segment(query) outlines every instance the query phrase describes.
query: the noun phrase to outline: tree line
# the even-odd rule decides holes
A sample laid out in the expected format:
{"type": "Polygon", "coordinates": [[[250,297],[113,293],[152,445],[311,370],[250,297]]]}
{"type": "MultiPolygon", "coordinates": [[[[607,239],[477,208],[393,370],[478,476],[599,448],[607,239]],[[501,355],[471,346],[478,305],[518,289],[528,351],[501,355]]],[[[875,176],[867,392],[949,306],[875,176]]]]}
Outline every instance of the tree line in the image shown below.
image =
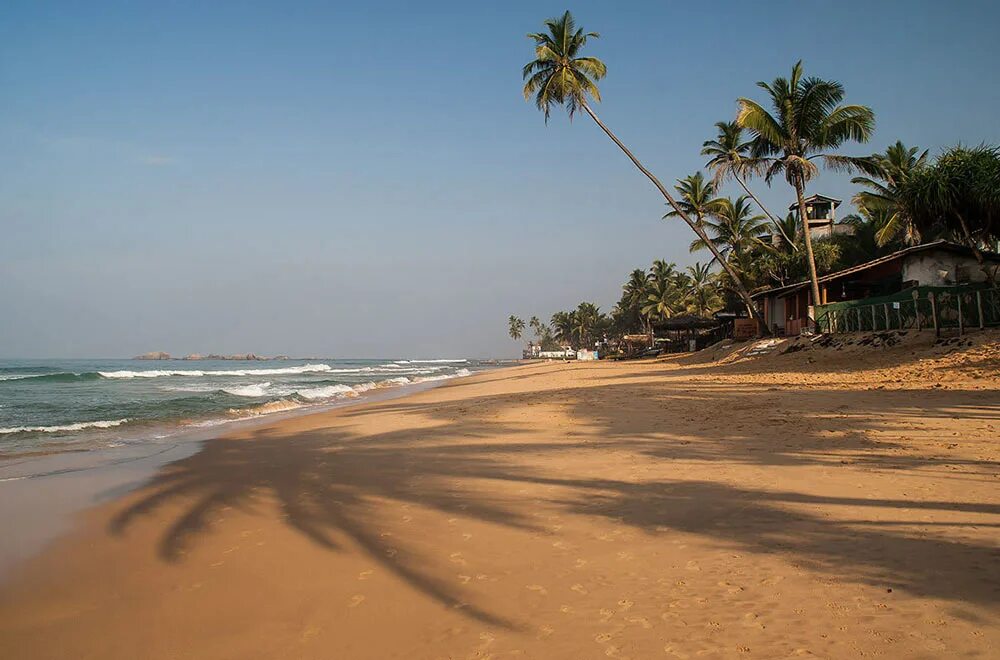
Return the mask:
{"type": "MultiPolygon", "coordinates": [[[[553,107],[563,106],[571,117],[583,110],[656,188],[669,207],[664,220],[681,219],[695,234],[690,250],[707,250],[712,256],[701,279],[711,279],[716,292],[708,298],[714,305],[739,304],[767,332],[750,295],[755,291],[808,279],[814,300],[820,300],[818,277],[824,273],[866,261],[906,246],[944,237],[971,247],[988,278],[995,282],[996,274],[986,264],[981,251],[1000,240],[1000,152],[996,146],[954,146],[932,160],[926,152],[898,141],[882,153],[855,157],[838,152],[844,144],[869,142],[875,127],[875,113],[868,106],[844,103],[845,89],[840,82],[805,76],[802,61],[793,65],[790,76],[756,83],[764,92],[763,103],[748,97],[738,97],[736,118],[716,123],[717,135],[702,145],[709,177],[699,171],[676,181],[671,192],[597,116],[590,102],[602,100],[597,82],[606,76],[607,66],[599,59],[580,52],[599,33],[583,31],[569,12],[544,22],[546,31],[527,35],[535,43],[535,57],[522,68],[524,99],[533,100],[547,122],[553,107]],[[851,181],[862,188],[851,200],[859,211],[844,220],[854,226],[854,237],[835,236],[814,242],[808,227],[804,187],[820,173],[820,167],[857,175],[851,181]],[[794,192],[797,212],[777,216],[764,206],[749,185],[755,177],[768,185],[782,177],[794,192]],[[718,194],[726,181],[735,181],[745,194],[733,198],[718,194]]],[[[553,314],[549,335],[561,341],[589,339],[616,326],[613,318],[623,310],[621,300],[609,317],[601,314],[591,303],[582,303],[575,311],[553,314]],[[561,331],[576,316],[576,334],[561,331]]],[[[685,285],[636,270],[623,290],[623,301],[637,272],[645,276],[642,305],[630,307],[636,324],[686,306],[676,302],[685,285]],[[652,304],[657,308],[654,315],[641,312],[652,304]]],[[[708,307],[696,309],[700,315],[714,310],[708,307]]]]}

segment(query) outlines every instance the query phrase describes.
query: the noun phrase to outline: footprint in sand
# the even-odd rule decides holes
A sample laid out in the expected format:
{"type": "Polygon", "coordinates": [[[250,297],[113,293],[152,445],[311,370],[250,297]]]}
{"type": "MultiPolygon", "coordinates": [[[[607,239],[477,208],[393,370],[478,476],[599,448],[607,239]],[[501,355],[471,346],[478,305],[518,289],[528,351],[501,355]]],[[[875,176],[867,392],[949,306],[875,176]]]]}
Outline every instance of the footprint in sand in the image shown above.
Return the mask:
{"type": "Polygon", "coordinates": [[[472,576],[465,575],[461,575],[461,574],[457,576],[460,581],[464,584],[465,584],[469,583],[472,578],[470,577],[472,576]]]}
{"type": "Polygon", "coordinates": [[[615,614],[615,610],[605,609],[600,609],[599,612],[601,615],[600,621],[603,623],[607,623],[615,614]]]}
{"type": "Polygon", "coordinates": [[[572,607],[568,605],[561,605],[559,609],[560,609],[560,612],[567,614],[572,613],[573,611],[572,607]]]}
{"type": "Polygon", "coordinates": [[[635,616],[627,618],[627,622],[641,625],[645,629],[651,629],[652,625],[646,617],[635,616]]]}
{"type": "Polygon", "coordinates": [[[361,604],[365,599],[365,595],[354,595],[351,599],[348,605],[350,608],[354,608],[361,604]]]}
{"type": "Polygon", "coordinates": [[[462,552],[454,552],[449,555],[449,561],[463,566],[467,564],[466,560],[462,556],[462,552]]]}
{"type": "Polygon", "coordinates": [[[634,601],[627,599],[623,599],[618,602],[619,608],[623,611],[627,611],[634,605],[634,601]]]}
{"type": "Polygon", "coordinates": [[[526,588],[531,591],[538,593],[540,595],[547,595],[547,589],[540,585],[534,584],[532,585],[527,585],[526,588]]]}
{"type": "Polygon", "coordinates": [[[570,589],[580,594],[584,595],[588,593],[587,589],[581,584],[575,584],[570,587],[570,589]]]}
{"type": "Polygon", "coordinates": [[[373,570],[366,570],[361,572],[360,572],[357,579],[360,580],[366,580],[373,574],[373,570]]]}
{"type": "Polygon", "coordinates": [[[608,641],[612,639],[613,635],[609,633],[601,633],[595,636],[595,641],[599,643],[603,643],[608,641]]]}
{"type": "Polygon", "coordinates": [[[583,558],[575,560],[575,564],[576,568],[581,568],[588,564],[588,560],[582,559],[583,558]]]}

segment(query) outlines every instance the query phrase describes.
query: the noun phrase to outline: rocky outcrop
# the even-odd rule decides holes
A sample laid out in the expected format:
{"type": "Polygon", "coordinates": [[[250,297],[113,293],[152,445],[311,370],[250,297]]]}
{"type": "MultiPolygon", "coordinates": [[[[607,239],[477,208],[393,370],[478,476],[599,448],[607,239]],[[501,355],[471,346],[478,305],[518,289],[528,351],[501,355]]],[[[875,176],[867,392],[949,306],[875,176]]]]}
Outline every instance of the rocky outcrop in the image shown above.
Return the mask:
{"type": "Polygon", "coordinates": [[[172,359],[171,354],[164,352],[149,352],[144,354],[136,356],[132,359],[141,360],[168,360],[172,359]]]}

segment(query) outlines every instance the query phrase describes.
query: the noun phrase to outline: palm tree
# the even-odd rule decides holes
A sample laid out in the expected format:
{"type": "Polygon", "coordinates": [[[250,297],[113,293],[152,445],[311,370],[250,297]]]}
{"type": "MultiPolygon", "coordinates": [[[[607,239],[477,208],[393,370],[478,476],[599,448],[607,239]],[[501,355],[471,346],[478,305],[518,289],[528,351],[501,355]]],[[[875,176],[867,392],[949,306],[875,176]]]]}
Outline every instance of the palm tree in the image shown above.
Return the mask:
{"type": "Polygon", "coordinates": [[[573,344],[573,331],[574,325],[573,312],[567,312],[563,311],[554,313],[551,318],[551,324],[555,331],[556,338],[563,343],[569,344],[573,344]]]}
{"type": "Polygon", "coordinates": [[[591,345],[596,339],[598,335],[602,330],[606,319],[597,306],[588,302],[582,302],[572,314],[573,322],[573,332],[575,333],[581,347],[591,345]]]}
{"type": "Polygon", "coordinates": [[[639,319],[647,333],[652,333],[650,322],[648,316],[641,311],[645,303],[649,281],[646,271],[641,269],[634,269],[623,288],[623,300],[625,311],[634,313],[639,319]]]}
{"type": "Polygon", "coordinates": [[[823,80],[815,77],[803,78],[803,68],[800,60],[793,68],[790,79],[776,78],[772,83],[760,82],[756,83],[768,93],[775,115],[771,114],[755,101],[747,98],[738,99],[739,109],[736,121],[739,126],[749,130],[753,137],[750,148],[750,156],[759,162],[768,183],[778,174],[784,174],[787,181],[795,190],[805,246],[814,305],[821,302],[804,194],[805,184],[819,173],[814,160],[821,159],[826,166],[846,170],[859,169],[867,173],[877,171],[868,160],[837,155],[830,152],[848,141],[867,142],[874,129],[874,113],[869,107],[858,105],[839,105],[844,97],[844,89],[840,82],[823,80]]]}
{"type": "Polygon", "coordinates": [[[679,292],[673,281],[667,280],[660,280],[650,284],[646,303],[642,309],[643,313],[652,318],[657,317],[661,319],[671,318],[678,310],[680,299],[679,292]]]}
{"type": "Polygon", "coordinates": [[[515,341],[520,339],[525,328],[525,322],[521,319],[513,315],[511,315],[508,320],[509,328],[509,336],[515,341]]]}
{"type": "Polygon", "coordinates": [[[878,174],[872,177],[854,177],[851,182],[869,188],[856,194],[852,200],[859,209],[863,208],[880,217],[884,217],[884,221],[875,237],[878,247],[884,246],[898,239],[903,245],[915,245],[921,243],[921,235],[899,198],[900,188],[914,171],[926,166],[928,151],[924,151],[918,155],[919,147],[906,147],[900,140],[893,145],[889,146],[883,154],[874,154],[871,158],[878,170],[878,174]]]}
{"type": "MultiPolygon", "coordinates": [[[[679,193],[678,203],[682,211],[690,217],[694,217],[700,226],[706,215],[712,213],[716,200],[716,186],[714,182],[706,180],[700,171],[678,180],[675,190],[679,193]]],[[[662,218],[677,217],[681,214],[677,211],[670,211],[662,218]]]]}
{"type": "MultiPolygon", "coordinates": [[[[707,231],[714,235],[710,240],[725,258],[735,264],[742,273],[748,270],[747,256],[753,247],[766,245],[761,239],[761,235],[766,232],[768,224],[764,215],[753,215],[746,195],[735,199],[723,198],[718,199],[712,218],[705,221],[707,231]]],[[[690,244],[691,252],[707,248],[706,244],[699,239],[690,244]]]]}
{"type": "Polygon", "coordinates": [[[653,263],[649,272],[648,281],[651,283],[670,282],[674,281],[677,275],[676,265],[657,258],[653,263]]]}
{"type": "Polygon", "coordinates": [[[711,271],[711,264],[703,264],[696,262],[693,266],[689,266],[687,270],[689,281],[686,293],[691,310],[700,316],[704,316],[722,305],[722,299],[719,294],[715,276],[711,271]]]}
{"type": "MultiPolygon", "coordinates": [[[[548,31],[528,35],[535,43],[535,58],[523,67],[522,74],[525,81],[523,92],[526,101],[534,96],[535,104],[547,121],[553,105],[565,105],[571,119],[579,109],[583,109],[631,161],[653,184],[669,204],[699,237],[705,237],[703,229],[684,212],[666,188],[636,157],[598,117],[591,108],[588,97],[600,102],[600,93],[595,81],[602,79],[606,74],[606,65],[595,57],[580,57],[580,51],[590,39],[597,38],[599,34],[578,29],[570,12],[566,11],[561,17],[546,20],[544,24],[548,31]]],[[[735,271],[723,263],[733,280],[735,286],[757,320],[762,331],[767,333],[767,328],[756,313],[749,295],[735,271]]]]}
{"type": "Polygon", "coordinates": [[[714,172],[714,183],[716,187],[729,178],[736,180],[743,189],[771,221],[792,249],[797,250],[792,238],[794,231],[788,234],[780,221],[772,215],[757,197],[749,188],[745,180],[747,176],[753,173],[757,165],[749,156],[751,141],[743,141],[743,129],[735,122],[726,122],[720,121],[715,124],[718,134],[715,140],[704,141],[701,153],[712,157],[705,166],[714,172]]]}
{"type": "Polygon", "coordinates": [[[537,316],[532,316],[528,322],[528,326],[532,329],[535,334],[536,338],[541,338],[543,331],[543,325],[537,316]]]}

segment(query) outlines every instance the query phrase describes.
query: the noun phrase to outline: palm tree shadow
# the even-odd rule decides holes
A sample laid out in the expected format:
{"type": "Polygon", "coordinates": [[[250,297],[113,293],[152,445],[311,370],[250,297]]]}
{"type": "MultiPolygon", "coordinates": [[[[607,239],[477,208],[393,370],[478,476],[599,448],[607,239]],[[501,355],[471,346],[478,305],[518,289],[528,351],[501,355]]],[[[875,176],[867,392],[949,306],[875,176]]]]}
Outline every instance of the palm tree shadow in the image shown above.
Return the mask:
{"type": "Polygon", "coordinates": [[[515,528],[538,531],[525,516],[485,496],[472,497],[450,485],[459,477],[510,478],[515,469],[497,458],[499,450],[509,451],[512,444],[449,444],[446,439],[455,433],[467,437],[482,433],[474,423],[460,423],[449,429],[435,429],[432,442],[422,442],[407,431],[358,438],[326,429],[283,437],[271,429],[258,430],[250,439],[219,439],[206,443],[201,452],[165,467],[143,490],[141,496],[109,521],[109,532],[120,536],[135,522],[174,501],[184,501],[184,512],[165,529],[158,544],[158,555],[166,562],[177,563],[227,506],[257,514],[274,505],[286,524],[319,546],[334,552],[355,547],[421,593],[485,623],[510,628],[515,624],[470,603],[456,587],[433,574],[433,562],[406,547],[406,539],[393,536],[390,540],[379,533],[380,502],[389,501],[417,505],[456,516],[472,517],[515,528]]]}

